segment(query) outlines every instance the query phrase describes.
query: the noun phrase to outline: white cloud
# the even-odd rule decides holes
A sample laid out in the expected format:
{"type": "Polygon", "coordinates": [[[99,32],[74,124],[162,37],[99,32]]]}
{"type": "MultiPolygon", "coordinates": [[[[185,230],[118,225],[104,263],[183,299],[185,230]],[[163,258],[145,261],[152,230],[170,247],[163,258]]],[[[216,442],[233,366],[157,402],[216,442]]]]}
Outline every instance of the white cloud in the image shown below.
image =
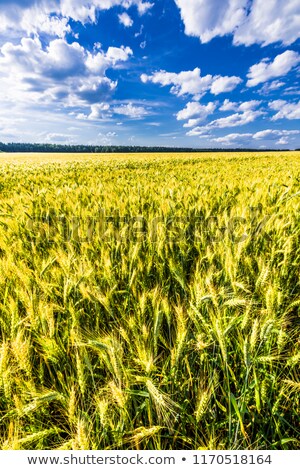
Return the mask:
{"type": "Polygon", "coordinates": [[[259,111],[248,110],[241,113],[236,113],[231,115],[224,118],[220,118],[211,122],[212,123],[208,124],[209,128],[220,128],[233,127],[245,125],[255,121],[255,119],[263,114],[263,112],[258,110],[259,111]]]}
{"type": "Polygon", "coordinates": [[[255,132],[257,133],[253,134],[253,138],[257,140],[264,139],[272,139],[277,138],[281,136],[286,138],[289,136],[296,135],[300,134],[300,131],[296,130],[278,130],[266,129],[266,130],[255,132]]]}
{"type": "Polygon", "coordinates": [[[128,117],[135,119],[139,119],[149,114],[148,110],[142,106],[135,106],[131,103],[130,103],[126,105],[117,106],[113,108],[114,113],[127,116],[128,117]]]}
{"type": "Polygon", "coordinates": [[[285,145],[289,143],[289,137],[300,134],[300,131],[296,130],[277,130],[267,129],[253,134],[251,133],[234,133],[211,139],[215,142],[220,143],[224,145],[240,144],[244,144],[246,142],[250,145],[256,145],[255,141],[259,140],[274,141],[279,145],[285,145]],[[279,139],[277,142],[278,137],[279,139]]]}
{"type": "Polygon", "coordinates": [[[85,51],[83,47],[76,42],[69,44],[64,39],[56,39],[49,43],[49,45],[44,52],[40,39],[23,38],[20,44],[14,45],[11,43],[5,43],[0,49],[0,55],[1,75],[7,75],[11,74],[11,78],[22,73],[25,77],[17,77],[26,79],[26,75],[31,78],[39,74],[46,77],[60,77],[76,75],[82,73],[84,66],[85,51]]]}
{"type": "Polygon", "coordinates": [[[59,37],[64,38],[66,34],[72,32],[70,25],[68,24],[69,20],[68,18],[55,16],[50,16],[46,13],[42,11],[36,6],[33,8],[25,11],[22,17],[20,25],[20,29],[28,34],[42,32],[51,36],[55,36],[59,37]]]}
{"type": "Polygon", "coordinates": [[[269,83],[264,83],[264,84],[259,92],[261,94],[268,94],[272,92],[277,90],[285,85],[285,82],[279,81],[280,80],[275,80],[269,83]]]}
{"type": "Polygon", "coordinates": [[[226,111],[224,112],[231,111],[237,111],[239,107],[239,104],[235,102],[231,102],[229,99],[225,99],[222,106],[219,108],[221,112],[222,111],[226,111]]]}
{"type": "Polygon", "coordinates": [[[195,127],[195,128],[191,130],[186,133],[187,136],[200,136],[207,135],[207,133],[208,129],[205,127],[195,127]]]}
{"type": "Polygon", "coordinates": [[[234,44],[243,44],[248,46],[255,43],[259,43],[265,46],[272,43],[281,42],[285,45],[291,44],[299,38],[300,26],[300,4],[298,0],[253,0],[251,7],[250,13],[243,23],[241,23],[234,34],[234,44]]]}
{"type": "Polygon", "coordinates": [[[300,119],[300,101],[299,101],[295,103],[290,103],[284,100],[276,100],[269,103],[269,107],[273,110],[277,111],[277,112],[270,120],[275,121],[279,119],[287,119],[289,120],[300,119]]]}
{"type": "Polygon", "coordinates": [[[294,51],[288,50],[283,53],[276,56],[272,63],[269,59],[265,59],[259,63],[251,66],[247,75],[248,80],[247,85],[248,87],[252,87],[256,86],[261,83],[265,82],[269,80],[277,77],[284,76],[292,69],[299,64],[300,60],[300,55],[294,51]]]}
{"type": "Polygon", "coordinates": [[[86,65],[89,70],[94,74],[104,74],[107,69],[114,66],[119,62],[126,62],[133,53],[131,49],[128,47],[121,46],[120,48],[112,47],[108,47],[106,54],[102,51],[95,54],[87,53],[86,65]]]}
{"type": "Polygon", "coordinates": [[[153,4],[142,0],[84,0],[80,1],[76,0],[1,0],[0,25],[0,32],[5,33],[27,33],[28,35],[42,32],[53,36],[64,37],[66,33],[71,31],[69,20],[77,21],[83,24],[92,23],[96,23],[97,19],[96,11],[101,10],[107,10],[114,7],[119,6],[125,9],[136,6],[140,15],[145,14],[148,10],[152,8],[153,4]]]}
{"type": "Polygon", "coordinates": [[[238,144],[241,143],[245,143],[243,142],[248,141],[251,139],[252,135],[251,133],[243,133],[245,134],[239,133],[234,133],[221,137],[211,139],[215,142],[225,145],[230,145],[234,143],[238,144]]]}
{"type": "Polygon", "coordinates": [[[288,87],[284,87],[286,88],[282,91],[282,94],[287,95],[300,95],[300,89],[299,84],[297,85],[292,86],[288,87]]]}
{"type": "Polygon", "coordinates": [[[211,87],[211,93],[215,95],[226,92],[230,92],[236,88],[241,82],[242,84],[242,79],[238,77],[234,76],[228,77],[230,76],[223,76],[225,77],[220,77],[215,79],[211,87]]]}
{"type": "Polygon", "coordinates": [[[138,11],[140,15],[142,15],[144,14],[150,9],[154,6],[154,3],[148,2],[143,2],[139,1],[137,4],[138,11]]]}
{"type": "Polygon", "coordinates": [[[225,99],[222,105],[219,109],[221,111],[227,112],[228,111],[234,111],[238,112],[238,111],[242,112],[256,109],[261,103],[261,101],[259,100],[253,100],[237,103],[239,102],[231,102],[230,100],[226,99],[225,99]]]}
{"type": "Polygon", "coordinates": [[[78,42],[68,43],[63,39],[54,39],[44,50],[39,38],[23,38],[19,44],[5,43],[0,49],[0,98],[3,102],[8,101],[22,103],[37,103],[44,104],[55,103],[57,107],[86,105],[103,101],[116,88],[117,83],[105,76],[106,70],[116,67],[119,63],[127,60],[132,53],[131,49],[123,47],[119,48],[108,48],[107,52],[101,51],[92,54],[86,51],[78,42]]]}
{"type": "Polygon", "coordinates": [[[206,43],[215,37],[232,34],[234,44],[240,44],[249,45],[257,43],[264,45],[270,44],[276,42],[281,42],[286,45],[291,44],[299,37],[300,25],[300,5],[298,0],[254,0],[251,2],[246,0],[198,0],[174,0],[180,10],[181,16],[185,26],[185,34],[192,36],[199,37],[202,43],[206,43]]]}
{"type": "Polygon", "coordinates": [[[48,133],[45,138],[45,142],[58,143],[64,144],[67,143],[74,143],[74,139],[76,136],[72,134],[56,133],[48,133]]]}
{"type": "Polygon", "coordinates": [[[110,107],[111,106],[107,103],[96,103],[91,105],[91,112],[89,116],[88,117],[89,120],[98,120],[107,117],[107,111],[109,111],[110,107]]]}
{"type": "Polygon", "coordinates": [[[203,121],[203,118],[201,117],[199,118],[193,118],[187,119],[189,120],[185,123],[184,123],[183,127],[188,128],[192,127],[197,126],[203,121]]]}
{"type": "Polygon", "coordinates": [[[214,103],[210,102],[206,105],[202,105],[197,102],[188,102],[185,108],[178,112],[177,115],[177,120],[186,120],[196,116],[196,120],[199,122],[202,120],[206,119],[206,117],[214,112],[216,108],[216,106],[214,103]]]}
{"type": "MultiPolygon", "coordinates": [[[[263,112],[255,109],[261,104],[261,101],[255,100],[239,103],[234,103],[226,99],[220,109],[221,110],[225,111],[233,109],[237,111],[236,113],[224,118],[220,118],[211,122],[205,126],[205,129],[229,127],[233,127],[247,124],[252,122],[259,116],[263,114],[263,112]]],[[[211,114],[213,114],[217,107],[217,103],[210,102],[206,105],[202,105],[195,101],[187,103],[186,107],[177,113],[177,120],[187,120],[183,127],[191,127],[198,126],[198,124],[204,120],[211,114]]]]}
{"type": "Polygon", "coordinates": [[[71,28],[69,24],[69,18],[60,16],[60,12],[52,11],[52,15],[50,17],[50,6],[54,7],[57,6],[53,1],[51,2],[42,1],[28,0],[27,2],[15,1],[10,2],[5,0],[1,2],[2,8],[0,12],[0,33],[20,33],[29,35],[32,34],[38,34],[42,32],[52,36],[64,37],[66,33],[71,33],[71,28]]]}
{"type": "Polygon", "coordinates": [[[98,136],[108,138],[117,137],[118,135],[117,133],[113,131],[110,131],[104,134],[100,132],[98,135],[98,136]]]}
{"type": "Polygon", "coordinates": [[[143,83],[150,82],[164,86],[171,86],[171,93],[172,93],[178,96],[191,95],[196,99],[200,99],[209,89],[214,95],[227,91],[232,91],[242,80],[238,77],[233,76],[231,77],[212,76],[212,75],[201,76],[201,71],[198,67],[191,71],[184,71],[177,73],[172,73],[161,70],[150,75],[142,74],[141,79],[143,83]]]}
{"type": "Polygon", "coordinates": [[[122,62],[127,61],[129,57],[133,54],[131,48],[122,46],[120,47],[109,47],[107,50],[106,56],[110,62],[111,61],[114,66],[116,63],[121,61],[122,62]]]}
{"type": "Polygon", "coordinates": [[[125,12],[122,12],[124,13],[118,15],[119,21],[120,23],[126,27],[131,27],[133,25],[133,21],[131,17],[125,12]]]}
{"type": "Polygon", "coordinates": [[[276,143],[279,145],[285,145],[289,144],[289,142],[287,138],[283,137],[281,137],[276,143]]]}
{"type": "Polygon", "coordinates": [[[266,139],[271,138],[275,135],[276,137],[281,134],[280,133],[278,134],[279,131],[269,129],[265,130],[256,132],[253,136],[253,138],[258,140],[261,139],[266,139]]]}
{"type": "Polygon", "coordinates": [[[244,18],[245,14],[244,8],[245,8],[248,0],[222,0],[222,3],[218,0],[175,0],[176,3],[180,10],[181,16],[185,26],[185,32],[187,35],[199,37],[203,43],[207,43],[213,38],[217,36],[223,36],[227,34],[232,33],[244,18]]]}
{"type": "Polygon", "coordinates": [[[159,84],[163,86],[171,86],[171,93],[172,93],[178,96],[188,95],[192,95],[196,97],[199,97],[210,89],[213,79],[212,75],[201,76],[201,72],[199,68],[196,68],[192,71],[183,71],[179,73],[172,73],[164,71],[160,71],[155,73],[151,75],[142,74],[141,79],[143,83],[151,82],[155,84],[159,84]]]}
{"type": "Polygon", "coordinates": [[[256,109],[261,103],[261,101],[259,100],[251,100],[249,101],[243,102],[239,105],[238,110],[244,112],[244,111],[248,111],[256,109]]]}
{"type": "Polygon", "coordinates": [[[235,127],[245,125],[251,123],[255,121],[257,117],[261,116],[265,112],[258,110],[248,109],[241,112],[232,114],[224,118],[220,118],[212,121],[204,126],[197,127],[188,132],[186,135],[191,136],[204,134],[213,129],[217,129],[235,127]]]}

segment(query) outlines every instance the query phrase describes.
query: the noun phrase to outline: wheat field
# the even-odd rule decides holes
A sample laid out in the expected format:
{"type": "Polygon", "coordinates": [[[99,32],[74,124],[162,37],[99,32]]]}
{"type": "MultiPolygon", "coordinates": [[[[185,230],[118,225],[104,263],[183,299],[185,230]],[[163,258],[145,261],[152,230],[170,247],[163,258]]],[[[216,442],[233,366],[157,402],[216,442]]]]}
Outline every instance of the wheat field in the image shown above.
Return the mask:
{"type": "Polygon", "coordinates": [[[0,449],[295,449],[299,447],[299,407],[300,207],[300,152],[252,153],[108,155],[0,155],[0,449]]]}

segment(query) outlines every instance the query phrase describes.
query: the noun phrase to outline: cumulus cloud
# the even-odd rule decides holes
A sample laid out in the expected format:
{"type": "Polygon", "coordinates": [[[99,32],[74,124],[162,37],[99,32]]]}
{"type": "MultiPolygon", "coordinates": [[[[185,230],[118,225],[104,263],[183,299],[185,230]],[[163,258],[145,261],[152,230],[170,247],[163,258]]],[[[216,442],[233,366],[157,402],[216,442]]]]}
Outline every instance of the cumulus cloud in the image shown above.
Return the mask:
{"type": "Polygon", "coordinates": [[[128,60],[129,56],[131,56],[133,53],[131,49],[132,48],[122,46],[120,47],[109,47],[107,50],[106,56],[108,59],[114,65],[118,62],[123,62],[128,60]]]}
{"type": "Polygon", "coordinates": [[[276,144],[281,145],[285,145],[289,143],[289,137],[300,134],[300,131],[296,130],[281,130],[265,129],[267,130],[260,131],[253,134],[251,133],[233,133],[223,136],[211,139],[215,142],[219,143],[223,145],[244,145],[247,141],[248,145],[256,145],[256,141],[262,140],[269,141],[277,141],[276,144]]]}
{"type": "Polygon", "coordinates": [[[219,109],[221,111],[227,112],[228,111],[240,111],[242,112],[256,109],[261,103],[261,101],[259,100],[252,100],[244,102],[232,102],[228,99],[225,99],[223,103],[219,109]]]}
{"type": "MultiPolygon", "coordinates": [[[[177,116],[177,120],[190,120],[190,118],[194,117],[193,121],[192,119],[193,124],[192,125],[197,121],[197,123],[202,121],[206,119],[206,117],[214,112],[216,108],[216,105],[212,102],[210,102],[206,105],[202,105],[197,102],[188,102],[185,108],[178,112],[176,116],[177,116]]],[[[187,126],[185,127],[190,127],[190,124],[187,126]]]]}
{"type": "Polygon", "coordinates": [[[236,28],[243,20],[245,16],[245,9],[247,4],[247,0],[222,0],[222,3],[218,0],[175,0],[176,3],[180,10],[181,16],[185,26],[185,32],[187,35],[199,37],[202,43],[206,43],[216,36],[223,36],[233,32],[236,28]]]}
{"type": "Polygon", "coordinates": [[[140,15],[142,15],[144,14],[150,9],[154,6],[154,3],[142,1],[138,1],[137,4],[138,11],[140,15]]]}
{"type": "Polygon", "coordinates": [[[192,136],[190,137],[198,136],[209,135],[208,133],[207,135],[208,128],[204,126],[204,127],[197,126],[186,133],[187,136],[192,136]]]}
{"type": "MultiPolygon", "coordinates": [[[[1,0],[2,9],[0,13],[0,32],[5,33],[13,32],[14,33],[18,31],[29,34],[42,32],[54,36],[62,37],[71,32],[69,20],[77,21],[83,24],[92,23],[97,23],[97,10],[106,10],[118,6],[127,9],[133,6],[136,6],[140,15],[145,14],[154,4],[143,0],[83,0],[80,2],[77,0],[1,0]]],[[[121,15],[125,26],[130,26],[125,16],[121,15]]]]}
{"type": "Polygon", "coordinates": [[[270,120],[275,121],[279,119],[287,119],[289,120],[300,119],[300,101],[293,103],[288,102],[284,100],[275,100],[269,103],[269,107],[273,110],[277,111],[277,112],[270,120]]]}
{"type": "Polygon", "coordinates": [[[259,100],[251,100],[249,101],[243,102],[239,104],[238,111],[242,111],[243,112],[253,110],[257,108],[261,103],[261,101],[259,100]]]}
{"type": "Polygon", "coordinates": [[[297,85],[286,87],[282,92],[282,94],[287,95],[300,95],[300,88],[298,83],[297,85]]]}
{"type": "Polygon", "coordinates": [[[54,143],[70,143],[68,144],[74,143],[74,138],[77,137],[73,134],[55,133],[48,133],[45,138],[46,143],[47,142],[54,143]]]}
{"type": "Polygon", "coordinates": [[[243,44],[248,46],[257,43],[261,44],[265,46],[272,43],[280,42],[286,45],[292,44],[299,38],[300,24],[300,3],[296,0],[253,0],[249,14],[239,26],[234,33],[234,44],[243,44]]]}
{"type": "Polygon", "coordinates": [[[211,93],[215,95],[226,92],[230,92],[234,90],[241,82],[242,84],[242,79],[239,77],[234,76],[228,77],[230,76],[223,76],[225,77],[220,77],[215,79],[211,87],[211,93]]]}
{"type": "Polygon", "coordinates": [[[251,110],[248,110],[241,113],[236,113],[231,115],[224,118],[220,118],[211,122],[208,126],[210,127],[208,128],[220,128],[233,127],[245,125],[255,121],[255,119],[263,114],[263,112],[259,110],[255,111],[251,110]]]}
{"type": "Polygon", "coordinates": [[[269,83],[264,83],[260,90],[259,89],[259,93],[263,95],[267,95],[273,92],[275,92],[280,88],[282,88],[285,84],[286,83],[279,80],[274,80],[269,83]]]}
{"type": "Polygon", "coordinates": [[[272,63],[269,59],[265,59],[259,63],[251,66],[247,75],[248,80],[246,85],[249,87],[253,87],[259,84],[267,81],[274,78],[284,76],[292,69],[299,64],[300,60],[300,55],[294,51],[288,50],[283,53],[276,56],[272,63]]]}
{"type": "Polygon", "coordinates": [[[44,52],[40,40],[36,38],[23,38],[19,44],[15,45],[9,42],[4,44],[0,50],[0,55],[1,75],[6,75],[11,73],[11,78],[23,72],[25,81],[27,77],[33,78],[37,75],[41,75],[47,77],[54,77],[63,78],[74,75],[79,74],[83,71],[85,54],[84,48],[76,42],[69,44],[64,39],[57,39],[52,41],[44,52]]]}
{"type": "Polygon", "coordinates": [[[233,133],[222,137],[214,138],[212,140],[217,143],[224,145],[240,144],[250,140],[253,134],[249,133],[233,133]]]}
{"type": "Polygon", "coordinates": [[[239,107],[239,104],[235,102],[231,102],[229,99],[225,99],[222,105],[219,109],[221,110],[219,111],[226,111],[224,112],[231,111],[237,111],[239,107]]]}
{"type": "Polygon", "coordinates": [[[128,104],[119,106],[115,106],[113,110],[115,112],[114,113],[126,116],[133,119],[139,119],[149,114],[149,112],[145,107],[141,106],[136,106],[131,103],[128,104]]]}
{"type": "Polygon", "coordinates": [[[267,130],[259,131],[253,135],[253,138],[258,139],[267,139],[271,137],[271,139],[274,135],[278,136],[278,133],[279,131],[268,129],[267,130]]]}
{"type": "Polygon", "coordinates": [[[234,127],[242,126],[251,123],[255,121],[257,117],[261,116],[264,112],[260,110],[247,109],[243,111],[232,114],[224,118],[220,118],[212,121],[204,126],[198,126],[191,130],[185,135],[192,136],[204,134],[213,129],[218,129],[234,127]]]}
{"type": "Polygon", "coordinates": [[[68,43],[63,39],[53,39],[45,49],[37,37],[33,38],[23,38],[19,44],[5,43],[0,49],[0,97],[3,101],[8,100],[14,102],[29,103],[36,102],[41,104],[54,102],[60,106],[73,106],[100,102],[116,88],[117,84],[106,76],[106,71],[129,59],[132,54],[131,49],[124,47],[118,48],[110,47],[106,52],[100,51],[93,54],[85,50],[78,42],[68,43]]]}
{"type": "Polygon", "coordinates": [[[120,24],[121,24],[126,27],[131,27],[133,25],[133,21],[131,17],[125,12],[122,12],[124,13],[118,15],[119,20],[120,24]]]}
{"type": "Polygon", "coordinates": [[[283,137],[281,137],[277,142],[278,145],[285,145],[289,144],[289,142],[287,138],[283,137]]]}
{"type": "Polygon", "coordinates": [[[162,86],[171,86],[171,92],[177,96],[192,95],[195,99],[199,99],[208,91],[216,95],[226,91],[232,91],[242,80],[238,77],[233,76],[229,77],[214,76],[210,75],[201,76],[201,69],[197,67],[192,71],[184,71],[177,73],[167,72],[163,70],[153,73],[152,75],[142,74],[141,79],[143,83],[151,82],[155,84],[159,84],[162,86]]]}
{"type": "Polygon", "coordinates": [[[227,98],[219,109],[222,111],[236,111],[236,112],[226,117],[216,119],[203,126],[199,126],[198,124],[215,111],[217,107],[217,103],[209,103],[205,106],[195,102],[188,103],[185,108],[177,113],[177,120],[188,119],[187,123],[184,124],[184,127],[195,127],[186,133],[189,136],[200,136],[209,132],[214,129],[228,128],[242,126],[253,122],[260,116],[264,114],[263,110],[257,109],[262,102],[258,100],[252,100],[239,103],[229,101],[227,98]]]}
{"type": "Polygon", "coordinates": [[[111,106],[107,103],[96,103],[91,105],[91,113],[86,117],[90,120],[95,120],[104,119],[106,116],[107,118],[107,112],[109,111],[110,107],[111,106]]]}
{"type": "Polygon", "coordinates": [[[215,0],[175,0],[178,7],[185,26],[185,34],[192,36],[199,37],[202,43],[206,43],[215,37],[229,34],[233,35],[233,44],[243,44],[248,46],[256,43],[266,45],[276,42],[280,42],[286,45],[291,44],[299,38],[300,12],[300,3],[296,0],[254,0],[250,2],[247,0],[215,0]]]}
{"type": "MultiPolygon", "coordinates": [[[[34,33],[44,32],[47,34],[62,37],[64,37],[66,33],[71,31],[70,27],[68,24],[68,18],[64,18],[54,12],[50,17],[50,12],[46,1],[28,0],[23,1],[19,0],[1,0],[0,23],[0,33],[6,33],[10,31],[15,32],[13,33],[21,32],[29,34],[34,33]]],[[[57,3],[53,1],[48,2],[48,6],[57,7],[57,3]]]]}
{"type": "Polygon", "coordinates": [[[255,132],[257,133],[253,134],[253,138],[257,140],[264,139],[272,139],[280,137],[285,137],[285,138],[289,136],[296,135],[300,134],[300,130],[280,130],[266,129],[266,130],[255,132]]]}
{"type": "Polygon", "coordinates": [[[213,81],[212,75],[201,76],[201,72],[198,67],[191,71],[183,71],[179,73],[173,73],[167,72],[162,70],[151,75],[142,74],[141,79],[143,83],[151,82],[155,84],[159,84],[163,86],[171,86],[171,93],[172,93],[178,96],[191,95],[199,97],[210,89],[213,81]]]}

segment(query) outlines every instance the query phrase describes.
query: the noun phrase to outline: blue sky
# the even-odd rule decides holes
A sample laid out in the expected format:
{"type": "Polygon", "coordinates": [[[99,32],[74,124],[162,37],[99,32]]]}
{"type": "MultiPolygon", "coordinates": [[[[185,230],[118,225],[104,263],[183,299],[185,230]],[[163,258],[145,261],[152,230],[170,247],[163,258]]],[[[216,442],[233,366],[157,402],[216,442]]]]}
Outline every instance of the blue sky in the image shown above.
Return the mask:
{"type": "Polygon", "coordinates": [[[211,147],[300,148],[300,52],[300,0],[60,0],[0,0],[0,141],[129,145],[162,145],[166,146],[211,147]]]}

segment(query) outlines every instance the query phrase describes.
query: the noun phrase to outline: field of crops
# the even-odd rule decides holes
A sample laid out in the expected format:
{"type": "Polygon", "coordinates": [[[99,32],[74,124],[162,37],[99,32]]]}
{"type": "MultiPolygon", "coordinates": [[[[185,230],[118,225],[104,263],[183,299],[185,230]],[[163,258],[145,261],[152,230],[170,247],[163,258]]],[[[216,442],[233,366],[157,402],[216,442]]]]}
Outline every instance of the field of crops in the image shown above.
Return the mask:
{"type": "Polygon", "coordinates": [[[0,449],[295,449],[299,447],[300,381],[299,375],[300,241],[300,152],[289,153],[241,154],[83,155],[0,155],[0,449]]]}

